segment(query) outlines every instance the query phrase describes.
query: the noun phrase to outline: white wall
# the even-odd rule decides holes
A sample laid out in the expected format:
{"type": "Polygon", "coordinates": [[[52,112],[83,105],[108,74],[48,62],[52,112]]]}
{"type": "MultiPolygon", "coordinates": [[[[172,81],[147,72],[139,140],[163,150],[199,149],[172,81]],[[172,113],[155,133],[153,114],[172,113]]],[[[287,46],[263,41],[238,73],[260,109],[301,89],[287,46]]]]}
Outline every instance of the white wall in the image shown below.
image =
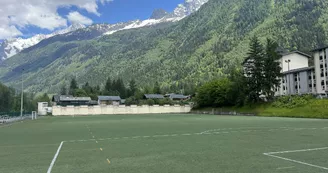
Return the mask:
{"type": "Polygon", "coordinates": [[[47,113],[48,103],[46,102],[38,102],[38,115],[47,115],[47,113]]]}
{"type": "Polygon", "coordinates": [[[288,63],[285,62],[285,60],[291,60],[290,65],[290,70],[296,69],[300,68],[309,67],[309,62],[308,57],[301,55],[297,53],[292,53],[288,55],[285,55],[282,57],[280,63],[281,61],[282,72],[284,72],[288,71],[288,63]]]}
{"type": "Polygon", "coordinates": [[[140,106],[133,105],[129,106],[123,106],[125,105],[117,106],[109,105],[107,106],[75,106],[77,107],[71,106],[64,107],[58,106],[53,106],[52,110],[52,114],[55,116],[68,115],[107,115],[116,114],[114,115],[121,114],[151,114],[172,113],[189,113],[191,110],[191,106],[188,105],[184,106],[176,105],[172,106],[168,105],[162,106],[157,105],[151,106],[146,105],[140,106]]]}

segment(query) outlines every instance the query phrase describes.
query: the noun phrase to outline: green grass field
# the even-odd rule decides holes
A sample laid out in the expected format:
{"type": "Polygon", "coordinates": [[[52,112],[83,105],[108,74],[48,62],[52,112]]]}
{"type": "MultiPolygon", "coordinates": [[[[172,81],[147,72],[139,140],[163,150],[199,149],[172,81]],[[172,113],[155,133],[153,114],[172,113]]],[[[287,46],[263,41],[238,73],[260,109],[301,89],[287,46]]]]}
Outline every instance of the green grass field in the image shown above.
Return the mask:
{"type": "Polygon", "coordinates": [[[57,173],[81,173],[85,172],[124,173],[163,173],[198,173],[203,172],[210,173],[252,173],[256,172],[267,173],[321,173],[328,172],[328,120],[254,117],[244,117],[201,115],[111,115],[107,116],[69,117],[44,117],[34,121],[19,122],[8,126],[0,126],[0,173],[44,173],[48,172],[57,173]],[[62,146],[55,160],[55,155],[62,141],[62,146]],[[51,171],[49,169],[50,165],[53,160],[55,161],[51,171]]]}

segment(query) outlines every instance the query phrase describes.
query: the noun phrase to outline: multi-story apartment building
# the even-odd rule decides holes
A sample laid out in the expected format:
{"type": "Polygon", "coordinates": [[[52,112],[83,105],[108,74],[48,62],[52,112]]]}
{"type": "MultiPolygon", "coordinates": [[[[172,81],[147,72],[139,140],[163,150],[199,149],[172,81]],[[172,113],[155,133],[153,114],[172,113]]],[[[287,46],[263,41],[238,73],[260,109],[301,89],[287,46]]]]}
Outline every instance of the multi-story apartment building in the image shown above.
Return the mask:
{"type": "Polygon", "coordinates": [[[277,88],[275,95],[277,96],[286,95],[307,94],[311,93],[312,94],[317,94],[317,84],[315,72],[315,67],[309,67],[309,60],[311,56],[304,53],[297,51],[295,51],[290,53],[284,54],[280,60],[280,65],[282,69],[283,78],[282,76],[280,87],[277,88]]]}
{"type": "Polygon", "coordinates": [[[328,57],[328,46],[326,47],[324,47],[316,49],[312,51],[314,56],[314,63],[316,76],[317,82],[317,87],[316,85],[317,93],[318,95],[322,95],[327,96],[328,88],[328,73],[327,75],[328,67],[327,69],[328,60],[327,55],[328,57]]]}

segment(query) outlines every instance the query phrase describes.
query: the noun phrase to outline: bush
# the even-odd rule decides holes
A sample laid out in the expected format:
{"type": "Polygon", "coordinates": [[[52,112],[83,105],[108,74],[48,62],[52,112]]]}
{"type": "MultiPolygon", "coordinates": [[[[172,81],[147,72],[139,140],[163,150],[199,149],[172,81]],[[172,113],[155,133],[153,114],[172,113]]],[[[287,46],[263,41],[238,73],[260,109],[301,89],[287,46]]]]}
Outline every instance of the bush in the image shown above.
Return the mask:
{"type": "Polygon", "coordinates": [[[284,96],[280,97],[275,101],[272,103],[272,107],[279,108],[290,108],[288,109],[300,107],[305,105],[309,104],[309,103],[313,98],[313,96],[311,95],[304,95],[302,96],[284,96]]]}

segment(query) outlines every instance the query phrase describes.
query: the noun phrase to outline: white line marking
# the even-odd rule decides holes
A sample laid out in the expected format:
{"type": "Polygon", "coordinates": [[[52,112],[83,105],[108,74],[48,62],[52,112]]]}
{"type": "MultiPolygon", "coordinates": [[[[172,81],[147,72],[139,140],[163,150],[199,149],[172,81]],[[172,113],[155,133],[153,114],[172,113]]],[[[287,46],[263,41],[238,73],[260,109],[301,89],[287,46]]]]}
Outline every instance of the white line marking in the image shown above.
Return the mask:
{"type": "Polygon", "coordinates": [[[277,170],[288,169],[294,168],[296,166],[291,166],[289,167],[281,167],[277,168],[277,170]]]}
{"type": "Polygon", "coordinates": [[[190,136],[192,134],[181,134],[184,136],[190,136]]]}
{"type": "Polygon", "coordinates": [[[326,170],[328,170],[328,168],[316,165],[315,165],[308,163],[299,161],[286,158],[278,156],[272,155],[265,153],[263,154],[267,156],[273,157],[284,160],[297,163],[309,166],[318,168],[326,170]]]}
{"type": "Polygon", "coordinates": [[[64,142],[65,141],[62,141],[59,146],[55,155],[54,156],[54,157],[48,169],[47,173],[51,173],[51,171],[53,167],[58,156],[64,142]]]}
{"type": "Polygon", "coordinates": [[[322,148],[317,148],[309,149],[295,150],[284,151],[274,152],[264,153],[265,155],[280,154],[287,153],[302,152],[311,151],[324,150],[328,149],[328,147],[324,147],[322,148]]]}
{"type": "MultiPolygon", "coordinates": [[[[108,140],[112,140],[127,139],[146,138],[165,137],[182,136],[201,135],[211,135],[220,134],[239,133],[259,132],[267,131],[292,130],[299,129],[304,130],[311,129],[313,128],[292,128],[282,127],[278,127],[274,129],[265,128],[257,127],[253,127],[253,129],[258,129],[256,130],[248,130],[245,128],[229,128],[217,129],[209,130],[198,133],[194,133],[178,134],[167,134],[163,135],[143,136],[139,136],[123,137],[109,138],[105,138],[95,139],[94,135],[93,138],[94,139],[80,140],[76,140],[66,141],[69,142],[79,142],[92,141],[99,140],[97,141],[108,140]],[[230,129],[234,129],[233,131],[230,131],[230,129]],[[241,129],[239,131],[235,129],[241,129]]],[[[327,128],[328,130],[328,127],[324,127],[327,128]]]]}

